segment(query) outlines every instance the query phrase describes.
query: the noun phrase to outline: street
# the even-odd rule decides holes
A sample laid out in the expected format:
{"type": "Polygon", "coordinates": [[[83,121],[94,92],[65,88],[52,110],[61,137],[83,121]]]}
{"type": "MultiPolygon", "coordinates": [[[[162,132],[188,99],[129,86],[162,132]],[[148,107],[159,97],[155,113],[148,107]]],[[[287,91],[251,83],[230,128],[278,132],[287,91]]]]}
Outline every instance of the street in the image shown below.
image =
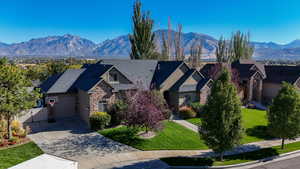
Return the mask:
{"type": "Polygon", "coordinates": [[[257,167],[251,168],[252,169],[300,169],[300,157],[296,157],[294,158],[293,158],[285,160],[279,161],[272,163],[271,163],[257,167]]]}

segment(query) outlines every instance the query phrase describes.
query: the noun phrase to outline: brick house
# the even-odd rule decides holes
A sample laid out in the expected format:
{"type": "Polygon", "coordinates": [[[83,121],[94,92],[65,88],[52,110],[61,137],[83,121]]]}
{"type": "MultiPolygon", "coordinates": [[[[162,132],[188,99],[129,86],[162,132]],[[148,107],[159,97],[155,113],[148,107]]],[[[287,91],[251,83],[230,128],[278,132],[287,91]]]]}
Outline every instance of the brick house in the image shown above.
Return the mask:
{"type": "Polygon", "coordinates": [[[181,106],[194,102],[198,102],[205,103],[211,87],[211,79],[204,77],[199,71],[192,69],[182,61],[167,61],[145,60],[112,60],[102,60],[95,64],[84,65],[81,69],[70,69],[60,74],[52,76],[40,85],[41,90],[44,94],[46,103],[55,102],[53,106],[47,104],[49,115],[53,115],[55,119],[77,116],[87,123],[91,113],[98,111],[107,111],[108,105],[114,103],[125,91],[134,90],[139,86],[147,90],[159,90],[164,96],[171,109],[175,111],[181,106]]]}
{"type": "MultiPolygon", "coordinates": [[[[244,103],[247,103],[253,101],[260,102],[262,101],[263,81],[266,77],[266,73],[265,70],[264,65],[256,62],[252,60],[245,60],[241,59],[231,64],[231,69],[235,70],[237,72],[237,76],[238,76],[240,90],[239,91],[239,95],[244,103]]],[[[209,78],[212,70],[215,65],[216,64],[206,64],[201,68],[200,72],[208,78],[209,78]]]]}
{"type": "Polygon", "coordinates": [[[265,80],[264,78],[263,87],[263,99],[265,103],[269,104],[272,100],[278,93],[281,88],[282,84],[284,81],[294,85],[296,87],[300,90],[300,66],[284,66],[270,65],[266,65],[265,68],[267,78],[265,80]]]}
{"type": "MultiPolygon", "coordinates": [[[[256,62],[252,60],[246,60],[242,59],[232,63],[231,68],[236,70],[238,72],[239,84],[240,87],[239,94],[242,100],[245,104],[253,101],[265,104],[269,104],[272,100],[278,93],[281,88],[282,82],[287,82],[292,84],[296,86],[300,91],[300,66],[284,66],[264,65],[260,63],[256,62]]],[[[201,74],[209,78],[212,70],[215,64],[205,64],[200,70],[201,74]]]]}

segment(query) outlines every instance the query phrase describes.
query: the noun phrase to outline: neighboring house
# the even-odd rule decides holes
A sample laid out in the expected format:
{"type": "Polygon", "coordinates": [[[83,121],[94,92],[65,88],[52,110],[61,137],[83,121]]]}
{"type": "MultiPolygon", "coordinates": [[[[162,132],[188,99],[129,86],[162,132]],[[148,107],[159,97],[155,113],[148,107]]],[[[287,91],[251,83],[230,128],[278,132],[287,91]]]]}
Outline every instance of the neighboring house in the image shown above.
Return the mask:
{"type": "MultiPolygon", "coordinates": [[[[231,68],[236,71],[237,71],[238,80],[240,91],[239,89],[239,94],[243,102],[246,103],[253,101],[260,102],[262,101],[263,81],[266,77],[265,68],[264,70],[264,65],[261,64],[251,60],[245,60],[241,59],[231,64],[231,68]]],[[[213,71],[215,64],[206,64],[201,68],[200,72],[208,78],[210,77],[213,71]]]]}
{"type": "Polygon", "coordinates": [[[264,102],[269,104],[272,100],[278,93],[281,88],[282,84],[284,81],[294,85],[299,89],[300,89],[300,66],[280,66],[270,65],[266,65],[265,68],[267,78],[264,80],[263,85],[263,94],[264,102]]]}
{"type": "Polygon", "coordinates": [[[144,60],[103,60],[95,64],[89,64],[85,65],[80,69],[70,69],[61,74],[55,75],[46,80],[41,86],[41,90],[45,95],[45,100],[48,107],[49,115],[52,114],[57,118],[63,118],[75,116],[80,116],[88,124],[90,114],[99,111],[107,111],[108,105],[114,103],[116,99],[121,98],[124,92],[141,88],[148,90],[159,90],[164,96],[171,109],[177,111],[179,107],[190,103],[199,101],[204,104],[210,91],[211,81],[209,78],[205,78],[201,73],[196,70],[189,68],[183,61],[166,61],[144,60]],[[55,102],[52,107],[50,102],[55,102]]]}
{"type": "MultiPolygon", "coordinates": [[[[238,73],[240,91],[239,94],[244,103],[248,103],[254,101],[266,104],[270,103],[274,97],[276,97],[284,81],[292,84],[296,86],[300,91],[300,66],[286,66],[264,65],[256,62],[252,60],[246,60],[242,59],[232,63],[231,68],[237,71],[238,73]]],[[[202,67],[200,71],[204,76],[208,77],[212,74],[215,64],[207,64],[202,67]]]]}

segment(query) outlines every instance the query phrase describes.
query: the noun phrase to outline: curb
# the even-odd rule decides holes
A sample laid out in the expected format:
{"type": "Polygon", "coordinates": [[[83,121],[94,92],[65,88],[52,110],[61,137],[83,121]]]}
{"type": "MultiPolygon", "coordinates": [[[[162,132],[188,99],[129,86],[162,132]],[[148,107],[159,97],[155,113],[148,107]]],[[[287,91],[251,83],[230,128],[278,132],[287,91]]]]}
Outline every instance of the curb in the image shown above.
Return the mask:
{"type": "MultiPolygon", "coordinates": [[[[235,168],[248,166],[265,162],[267,162],[278,159],[280,162],[280,158],[289,157],[287,156],[296,155],[300,155],[300,150],[296,150],[298,151],[295,151],[283,154],[276,156],[269,157],[262,159],[254,161],[242,163],[240,164],[231,165],[219,166],[170,166],[169,169],[218,169],[235,168]]],[[[291,158],[293,158],[292,156],[291,158]]]]}

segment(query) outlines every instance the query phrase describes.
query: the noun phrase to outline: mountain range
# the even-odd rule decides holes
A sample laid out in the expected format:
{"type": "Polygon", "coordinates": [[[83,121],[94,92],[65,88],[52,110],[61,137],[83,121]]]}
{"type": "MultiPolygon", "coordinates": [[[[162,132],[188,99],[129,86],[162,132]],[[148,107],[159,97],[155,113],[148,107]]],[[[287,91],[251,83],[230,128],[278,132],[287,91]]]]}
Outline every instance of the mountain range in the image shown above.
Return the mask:
{"type": "MultiPolygon", "coordinates": [[[[20,57],[24,58],[29,57],[42,57],[51,58],[70,57],[103,58],[128,58],[129,56],[131,46],[127,35],[120,36],[110,40],[106,40],[98,44],[90,40],[76,36],[68,34],[61,36],[51,36],[33,39],[25,42],[9,44],[3,43],[0,42],[0,56],[15,57],[20,57]]],[[[252,44],[255,48],[254,57],[257,59],[271,59],[275,60],[279,59],[286,60],[300,60],[300,40],[295,40],[287,44],[279,44],[272,42],[252,42],[252,44]]],[[[218,40],[213,37],[205,34],[189,32],[191,33],[183,33],[182,40],[182,44],[186,55],[189,55],[191,46],[195,44],[202,44],[203,48],[203,59],[210,59],[215,57],[215,51],[218,40]]],[[[156,36],[155,40],[158,51],[161,51],[162,41],[162,36],[167,34],[167,30],[158,30],[154,32],[156,36]]],[[[171,37],[173,42],[176,33],[175,31],[171,31],[171,37]]],[[[172,50],[174,53],[174,46],[172,50]]]]}

